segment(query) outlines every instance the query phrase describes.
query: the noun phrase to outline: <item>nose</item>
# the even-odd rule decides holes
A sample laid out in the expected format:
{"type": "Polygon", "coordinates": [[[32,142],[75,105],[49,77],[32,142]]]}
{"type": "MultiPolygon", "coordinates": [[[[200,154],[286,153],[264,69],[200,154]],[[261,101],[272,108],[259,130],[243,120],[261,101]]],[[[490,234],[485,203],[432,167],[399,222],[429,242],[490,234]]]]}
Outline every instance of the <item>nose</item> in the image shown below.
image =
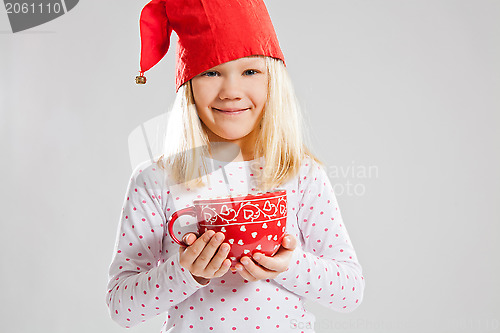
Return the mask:
{"type": "Polygon", "coordinates": [[[239,83],[237,78],[233,77],[223,77],[219,92],[219,97],[221,100],[228,99],[240,99],[242,96],[241,84],[239,83]]]}

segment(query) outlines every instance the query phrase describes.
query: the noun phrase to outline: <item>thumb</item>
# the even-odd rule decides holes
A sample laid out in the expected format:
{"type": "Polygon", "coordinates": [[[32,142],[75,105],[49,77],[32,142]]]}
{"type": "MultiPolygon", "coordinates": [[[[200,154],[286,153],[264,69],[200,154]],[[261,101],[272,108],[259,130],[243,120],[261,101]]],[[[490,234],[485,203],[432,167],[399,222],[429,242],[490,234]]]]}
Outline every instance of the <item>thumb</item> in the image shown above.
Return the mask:
{"type": "Polygon", "coordinates": [[[290,234],[286,234],[284,238],[283,237],[282,246],[285,248],[289,250],[293,250],[296,248],[297,244],[297,240],[294,236],[290,234]]]}

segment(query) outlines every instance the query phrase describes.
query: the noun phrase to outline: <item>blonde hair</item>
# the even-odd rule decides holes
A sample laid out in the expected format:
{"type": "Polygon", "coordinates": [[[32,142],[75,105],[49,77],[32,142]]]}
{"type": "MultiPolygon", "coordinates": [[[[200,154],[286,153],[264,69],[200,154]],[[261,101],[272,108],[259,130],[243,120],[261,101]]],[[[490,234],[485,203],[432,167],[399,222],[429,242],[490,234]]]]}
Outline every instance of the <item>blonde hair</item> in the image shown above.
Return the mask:
{"type": "MultiPolygon", "coordinates": [[[[258,184],[259,189],[265,191],[273,189],[284,183],[297,174],[304,158],[308,156],[323,166],[321,161],[313,155],[304,143],[304,135],[303,120],[298,101],[296,96],[288,73],[282,61],[271,57],[257,56],[265,58],[268,75],[268,96],[263,111],[263,116],[260,124],[261,128],[257,138],[254,154],[254,158],[264,156],[265,163],[258,184]]],[[[176,182],[185,184],[189,187],[196,187],[205,186],[202,180],[203,175],[207,174],[207,167],[204,163],[203,156],[211,157],[210,143],[198,116],[193,96],[191,81],[187,81],[178,91],[176,97],[168,123],[163,153],[156,162],[160,168],[168,169],[170,175],[176,182]]]]}

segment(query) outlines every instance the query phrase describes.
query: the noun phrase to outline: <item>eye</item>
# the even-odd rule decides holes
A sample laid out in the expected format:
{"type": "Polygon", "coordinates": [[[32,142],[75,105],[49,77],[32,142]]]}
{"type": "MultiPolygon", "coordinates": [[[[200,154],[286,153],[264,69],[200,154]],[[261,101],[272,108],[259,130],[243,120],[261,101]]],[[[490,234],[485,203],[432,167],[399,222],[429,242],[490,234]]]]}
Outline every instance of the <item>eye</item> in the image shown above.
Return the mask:
{"type": "Polygon", "coordinates": [[[250,75],[250,76],[254,74],[257,74],[258,72],[259,71],[252,69],[248,69],[250,70],[247,70],[243,73],[250,75]]]}
{"type": "Polygon", "coordinates": [[[201,76],[213,77],[217,75],[218,73],[214,71],[210,71],[203,73],[201,76]]]}

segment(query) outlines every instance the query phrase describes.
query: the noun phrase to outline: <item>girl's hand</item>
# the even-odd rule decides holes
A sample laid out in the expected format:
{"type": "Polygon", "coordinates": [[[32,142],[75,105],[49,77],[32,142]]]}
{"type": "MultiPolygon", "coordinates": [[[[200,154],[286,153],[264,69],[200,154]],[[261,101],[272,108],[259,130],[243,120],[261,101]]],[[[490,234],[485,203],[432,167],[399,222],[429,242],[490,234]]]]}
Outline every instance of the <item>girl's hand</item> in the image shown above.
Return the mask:
{"type": "Polygon", "coordinates": [[[216,233],[212,230],[208,230],[200,237],[196,239],[196,235],[191,233],[185,235],[182,241],[188,245],[179,247],[180,257],[179,261],[182,267],[189,270],[195,279],[201,284],[207,284],[211,278],[222,276],[227,272],[231,264],[230,259],[226,259],[229,253],[230,245],[226,243],[221,245],[224,238],[224,234],[220,232],[216,233]]]}
{"type": "Polygon", "coordinates": [[[240,258],[240,263],[236,264],[235,268],[243,278],[251,282],[252,282],[264,279],[273,279],[288,268],[293,252],[297,245],[297,240],[292,234],[286,234],[282,241],[281,247],[275,255],[271,257],[260,253],[254,253],[253,258],[247,257],[240,258]]]}

